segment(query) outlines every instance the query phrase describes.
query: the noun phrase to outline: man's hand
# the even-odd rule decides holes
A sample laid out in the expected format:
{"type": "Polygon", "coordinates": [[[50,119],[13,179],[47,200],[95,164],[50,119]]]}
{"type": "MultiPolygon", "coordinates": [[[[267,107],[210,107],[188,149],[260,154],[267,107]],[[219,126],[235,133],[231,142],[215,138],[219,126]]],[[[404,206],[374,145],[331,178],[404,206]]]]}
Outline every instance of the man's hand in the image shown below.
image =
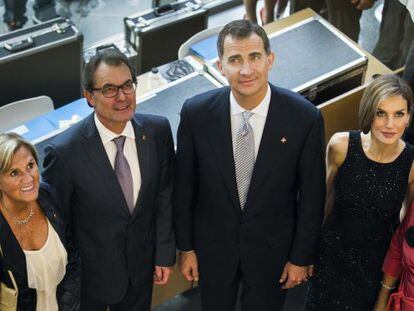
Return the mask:
{"type": "Polygon", "coordinates": [[[187,281],[194,281],[198,282],[199,278],[197,257],[194,251],[190,251],[192,252],[180,252],[179,257],[178,264],[181,272],[187,281]]]}
{"type": "Polygon", "coordinates": [[[374,5],[374,1],[376,0],[351,0],[351,3],[355,5],[357,9],[362,11],[370,8],[374,5]]]}
{"type": "Polygon", "coordinates": [[[173,273],[173,268],[171,267],[167,267],[155,266],[154,275],[154,284],[159,285],[163,285],[167,283],[171,274],[173,273]]]}
{"type": "MultiPolygon", "coordinates": [[[[282,289],[288,289],[292,288],[297,285],[301,284],[302,282],[307,281],[308,269],[310,268],[307,266],[299,266],[292,264],[288,261],[284,267],[281,277],[279,281],[281,283],[285,283],[282,285],[282,289]]],[[[313,269],[312,272],[313,274],[313,269]]]]}

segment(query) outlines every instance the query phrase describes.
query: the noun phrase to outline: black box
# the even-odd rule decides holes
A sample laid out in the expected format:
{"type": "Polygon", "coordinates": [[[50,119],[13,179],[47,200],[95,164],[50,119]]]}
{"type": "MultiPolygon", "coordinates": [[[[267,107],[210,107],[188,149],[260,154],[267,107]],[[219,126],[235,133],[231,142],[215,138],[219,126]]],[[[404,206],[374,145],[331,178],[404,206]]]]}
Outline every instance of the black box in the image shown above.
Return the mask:
{"type": "Polygon", "coordinates": [[[182,43],[186,41],[195,34],[207,28],[207,10],[189,1],[179,1],[158,8],[152,9],[124,18],[125,34],[126,40],[134,47],[138,54],[138,58],[137,73],[140,74],[148,71],[152,68],[177,59],[178,50],[182,43]]]}
{"type": "Polygon", "coordinates": [[[105,50],[110,49],[114,49],[126,55],[134,68],[136,68],[138,59],[137,54],[135,50],[132,45],[125,41],[124,33],[120,33],[110,37],[96,43],[90,46],[83,51],[84,63],[88,63],[90,59],[96,54],[105,50]]]}
{"type": "Polygon", "coordinates": [[[1,87],[0,106],[22,99],[43,95],[51,97],[56,108],[66,104],[81,97],[81,79],[83,36],[70,21],[62,18],[58,18],[53,20],[20,30],[5,34],[0,36],[0,83],[1,87]]]}
{"type": "MultiPolygon", "coordinates": [[[[272,84],[292,90],[301,94],[317,105],[357,87],[363,84],[368,63],[368,59],[362,50],[354,45],[351,40],[346,37],[330,24],[320,17],[313,17],[269,35],[271,48],[275,53],[276,57],[273,67],[269,73],[269,80],[272,84]]],[[[228,83],[214,66],[209,65],[209,69],[216,78],[224,84],[228,83]]]]}
{"type": "MultiPolygon", "coordinates": [[[[209,14],[209,15],[224,11],[224,10],[243,4],[243,0],[191,0],[191,2],[204,8],[208,10],[209,14]]],[[[157,7],[161,6],[175,2],[175,0],[153,0],[152,3],[153,7],[157,7]]]]}
{"type": "MultiPolygon", "coordinates": [[[[194,71],[194,72],[188,74],[171,82],[164,86],[142,96],[137,98],[137,107],[136,112],[160,115],[167,117],[171,125],[174,140],[176,143],[176,135],[178,128],[180,117],[180,112],[185,100],[198,94],[217,88],[221,87],[221,84],[207,73],[194,71]]],[[[165,66],[160,68],[161,75],[165,70],[165,66]]],[[[168,79],[165,75],[164,77],[168,79]]]]}

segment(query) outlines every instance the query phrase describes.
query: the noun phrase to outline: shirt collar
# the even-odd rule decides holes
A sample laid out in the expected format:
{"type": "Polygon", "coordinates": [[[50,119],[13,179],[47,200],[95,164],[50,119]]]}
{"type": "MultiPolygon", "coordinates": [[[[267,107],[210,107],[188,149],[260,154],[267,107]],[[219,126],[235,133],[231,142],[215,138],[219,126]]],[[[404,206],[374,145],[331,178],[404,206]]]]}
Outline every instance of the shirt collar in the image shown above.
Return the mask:
{"type": "Polygon", "coordinates": [[[131,121],[127,122],[125,127],[121,134],[117,134],[111,131],[104,126],[95,113],[94,115],[94,119],[96,127],[101,138],[102,142],[104,145],[119,136],[126,136],[124,137],[135,139],[135,134],[131,121]]]}
{"type": "MultiPolygon", "coordinates": [[[[269,84],[267,84],[267,91],[265,96],[263,100],[253,109],[251,111],[253,114],[258,115],[265,117],[267,116],[268,111],[270,103],[271,95],[271,90],[269,84]]],[[[230,92],[230,111],[231,115],[241,114],[242,113],[246,110],[239,105],[236,100],[233,94],[233,92],[230,92]]]]}

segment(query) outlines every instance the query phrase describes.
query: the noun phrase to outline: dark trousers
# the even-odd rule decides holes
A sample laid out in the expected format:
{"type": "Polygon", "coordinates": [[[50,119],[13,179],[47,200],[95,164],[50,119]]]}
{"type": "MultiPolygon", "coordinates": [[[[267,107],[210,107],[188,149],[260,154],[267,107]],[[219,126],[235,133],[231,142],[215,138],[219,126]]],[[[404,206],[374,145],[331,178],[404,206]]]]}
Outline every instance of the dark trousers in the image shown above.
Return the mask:
{"type": "Polygon", "coordinates": [[[290,3],[290,13],[293,13],[301,10],[306,8],[310,8],[317,13],[318,13],[325,7],[325,3],[324,0],[291,0],[290,3]]]}
{"type": "Polygon", "coordinates": [[[200,275],[200,288],[202,311],[233,311],[236,305],[239,287],[241,290],[241,306],[243,311],[282,311],[287,291],[279,288],[278,279],[271,275],[265,277],[257,275],[256,271],[242,272],[241,264],[234,279],[229,282],[209,282],[209,280],[204,280],[200,275]]]}
{"type": "Polygon", "coordinates": [[[108,304],[99,300],[86,295],[82,293],[81,298],[81,302],[80,311],[107,311],[109,306],[109,311],[150,311],[151,307],[152,289],[152,283],[145,287],[138,288],[134,288],[130,283],[128,286],[127,292],[120,302],[113,304],[108,304]]]}
{"type": "Polygon", "coordinates": [[[405,68],[404,72],[403,77],[410,85],[410,86],[414,93],[414,38],[411,43],[411,46],[408,53],[406,61],[405,68]]]}
{"type": "Polygon", "coordinates": [[[379,39],[372,54],[388,67],[394,70],[404,65],[411,42],[414,37],[414,24],[406,7],[398,0],[385,0],[382,15],[382,19],[380,29],[379,39]]]}
{"type": "MultiPolygon", "coordinates": [[[[4,16],[4,22],[7,23],[14,22],[18,22],[22,24],[22,25],[27,21],[27,17],[25,16],[26,10],[26,6],[27,0],[4,0],[5,9],[4,16]]],[[[35,0],[34,7],[35,10],[39,9],[46,6],[54,4],[55,0],[35,0]]]]}
{"type": "Polygon", "coordinates": [[[348,0],[326,0],[326,4],[328,11],[328,18],[329,22],[345,34],[350,38],[356,42],[358,42],[359,35],[360,31],[360,18],[362,14],[362,11],[358,10],[355,5],[348,0]]]}
{"type": "MultiPolygon", "coordinates": [[[[414,40],[413,38],[408,54],[406,61],[405,68],[403,75],[403,79],[407,81],[409,83],[412,90],[414,93],[414,40]]],[[[411,122],[411,124],[407,129],[405,135],[404,140],[414,145],[414,122],[411,122]]]]}

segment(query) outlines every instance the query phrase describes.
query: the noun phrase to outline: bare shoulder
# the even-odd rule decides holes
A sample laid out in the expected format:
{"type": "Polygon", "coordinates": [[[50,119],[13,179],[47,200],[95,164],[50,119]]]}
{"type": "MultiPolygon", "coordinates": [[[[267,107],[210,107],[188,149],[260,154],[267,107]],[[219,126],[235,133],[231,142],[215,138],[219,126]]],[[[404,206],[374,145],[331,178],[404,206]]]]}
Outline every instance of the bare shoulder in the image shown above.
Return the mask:
{"type": "Polygon", "coordinates": [[[334,164],[332,165],[340,166],[345,160],[347,154],[349,141],[349,132],[338,132],[333,135],[330,140],[327,147],[327,159],[329,164],[334,164]]]}

